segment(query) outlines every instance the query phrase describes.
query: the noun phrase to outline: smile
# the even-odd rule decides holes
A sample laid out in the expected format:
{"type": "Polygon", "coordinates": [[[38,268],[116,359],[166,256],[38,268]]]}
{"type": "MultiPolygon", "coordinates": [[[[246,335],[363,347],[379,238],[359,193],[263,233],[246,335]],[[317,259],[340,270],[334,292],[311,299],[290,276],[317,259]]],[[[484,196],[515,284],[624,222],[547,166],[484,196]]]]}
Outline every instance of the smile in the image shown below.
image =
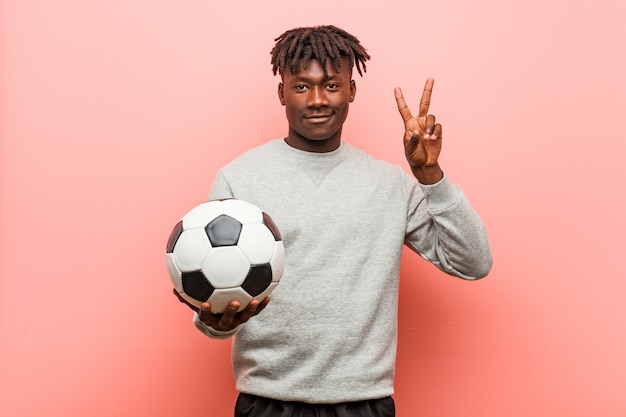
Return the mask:
{"type": "Polygon", "coordinates": [[[322,123],[327,121],[332,117],[332,113],[328,115],[316,115],[306,116],[305,119],[310,122],[313,123],[322,123]]]}

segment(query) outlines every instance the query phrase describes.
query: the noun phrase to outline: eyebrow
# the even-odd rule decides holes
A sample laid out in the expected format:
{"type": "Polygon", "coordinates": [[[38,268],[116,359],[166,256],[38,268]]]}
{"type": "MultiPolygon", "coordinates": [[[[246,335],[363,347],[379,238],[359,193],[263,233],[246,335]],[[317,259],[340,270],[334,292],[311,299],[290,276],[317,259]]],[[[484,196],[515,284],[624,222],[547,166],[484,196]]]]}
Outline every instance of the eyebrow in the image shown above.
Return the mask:
{"type": "MultiPolygon", "coordinates": [[[[311,77],[294,75],[294,79],[300,81],[311,81],[312,79],[311,77]]],[[[326,75],[324,76],[323,81],[334,80],[338,78],[336,73],[332,75],[326,75]]]]}

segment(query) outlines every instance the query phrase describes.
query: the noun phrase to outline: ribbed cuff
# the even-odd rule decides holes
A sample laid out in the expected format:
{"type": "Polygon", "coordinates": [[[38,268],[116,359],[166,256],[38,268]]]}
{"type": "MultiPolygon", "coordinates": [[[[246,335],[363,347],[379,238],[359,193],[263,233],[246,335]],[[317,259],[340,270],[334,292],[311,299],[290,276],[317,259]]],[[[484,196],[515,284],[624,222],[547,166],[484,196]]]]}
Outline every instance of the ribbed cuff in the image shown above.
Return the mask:
{"type": "Polygon", "coordinates": [[[209,337],[216,339],[225,339],[231,337],[237,333],[240,329],[241,325],[232,330],[226,331],[221,331],[213,328],[207,325],[200,320],[198,314],[194,313],[193,319],[193,323],[197,329],[201,331],[201,332],[209,337]]]}
{"type": "Polygon", "coordinates": [[[428,202],[428,208],[431,212],[444,210],[455,204],[457,202],[462,198],[462,193],[459,188],[451,183],[450,182],[444,173],[443,178],[435,184],[429,185],[419,184],[428,202]]]}

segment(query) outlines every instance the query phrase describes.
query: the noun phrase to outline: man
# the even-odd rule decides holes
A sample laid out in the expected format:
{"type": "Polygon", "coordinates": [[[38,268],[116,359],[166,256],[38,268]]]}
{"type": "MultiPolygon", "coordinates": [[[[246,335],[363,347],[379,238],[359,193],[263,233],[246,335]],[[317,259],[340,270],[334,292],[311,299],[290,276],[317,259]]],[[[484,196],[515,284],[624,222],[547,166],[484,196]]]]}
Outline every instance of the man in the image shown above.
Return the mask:
{"type": "Polygon", "coordinates": [[[251,202],[270,214],[280,229],[285,246],[286,262],[283,276],[271,300],[253,301],[239,314],[236,300],[223,315],[212,315],[206,302],[194,315],[194,324],[211,338],[233,337],[233,363],[239,396],[235,416],[392,416],[396,414],[392,397],[397,333],[397,309],[400,255],[405,244],[446,273],[465,279],[478,279],[488,274],[492,261],[483,225],[459,188],[451,184],[438,164],[442,140],[442,127],[428,111],[434,80],[427,79],[417,116],[412,115],[399,88],[394,91],[404,126],[404,150],[414,179],[397,166],[375,159],[342,140],[342,127],[357,90],[351,73],[354,65],[362,76],[369,56],[356,37],[332,25],[293,29],[280,35],[272,52],[273,74],[279,73],[278,98],[285,108],[289,126],[288,135],[248,151],[219,171],[210,192],[210,199],[233,197],[251,202]]]}

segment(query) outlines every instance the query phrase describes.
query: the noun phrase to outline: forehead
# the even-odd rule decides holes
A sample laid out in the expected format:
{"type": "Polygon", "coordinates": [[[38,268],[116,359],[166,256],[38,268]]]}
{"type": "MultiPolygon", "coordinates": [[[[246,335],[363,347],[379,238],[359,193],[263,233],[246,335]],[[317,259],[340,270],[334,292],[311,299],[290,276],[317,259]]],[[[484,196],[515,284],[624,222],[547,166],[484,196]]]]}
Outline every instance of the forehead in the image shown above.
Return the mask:
{"type": "MultiPolygon", "coordinates": [[[[352,73],[352,69],[349,64],[349,60],[343,56],[341,59],[341,66],[336,70],[331,59],[327,60],[326,65],[326,71],[324,74],[324,70],[320,61],[316,59],[311,59],[307,64],[306,69],[304,66],[304,60],[299,60],[296,67],[296,72],[293,72],[289,69],[283,74],[283,79],[285,76],[292,77],[303,78],[312,77],[335,78],[347,77],[351,79],[352,73]]],[[[290,69],[290,64],[286,67],[290,69]]]]}

